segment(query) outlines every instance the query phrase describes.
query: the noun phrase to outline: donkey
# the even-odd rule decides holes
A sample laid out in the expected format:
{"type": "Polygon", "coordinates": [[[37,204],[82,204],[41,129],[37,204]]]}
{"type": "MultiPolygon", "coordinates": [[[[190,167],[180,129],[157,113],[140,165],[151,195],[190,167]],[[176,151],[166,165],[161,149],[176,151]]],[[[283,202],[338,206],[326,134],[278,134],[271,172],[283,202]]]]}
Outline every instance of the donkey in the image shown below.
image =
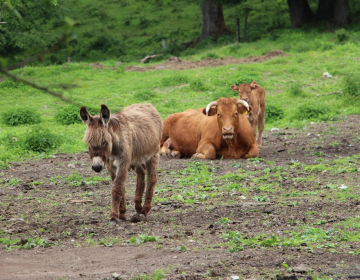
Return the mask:
{"type": "Polygon", "coordinates": [[[135,195],[135,210],[142,220],[146,217],[150,210],[155,186],[157,182],[157,170],[159,159],[159,144],[162,137],[162,120],[157,110],[150,104],[133,104],[117,114],[110,115],[110,111],[106,105],[101,105],[100,116],[93,116],[88,113],[85,107],[81,107],[80,112],[80,116],[83,122],[87,127],[84,138],[84,142],[88,144],[90,158],[92,161],[92,169],[96,172],[101,172],[105,165],[113,181],[112,192],[112,201],[110,219],[110,224],[115,226],[117,222],[126,221],[126,210],[125,183],[130,167],[135,170],[137,177],[137,181],[135,195]],[[142,207],[142,199],[145,187],[145,168],[147,175],[147,184],[144,204],[142,207]]]}

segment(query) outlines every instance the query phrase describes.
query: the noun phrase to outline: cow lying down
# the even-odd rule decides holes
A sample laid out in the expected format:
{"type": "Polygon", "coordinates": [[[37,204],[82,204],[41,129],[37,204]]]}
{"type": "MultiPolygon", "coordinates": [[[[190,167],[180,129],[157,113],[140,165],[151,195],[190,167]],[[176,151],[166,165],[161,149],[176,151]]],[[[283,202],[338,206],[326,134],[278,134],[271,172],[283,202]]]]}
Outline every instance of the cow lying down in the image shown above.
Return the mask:
{"type": "Polygon", "coordinates": [[[163,135],[160,143],[161,149],[160,153],[164,154],[173,153],[174,156],[180,154],[185,157],[189,157],[193,156],[203,159],[214,159],[217,157],[231,158],[236,159],[241,158],[245,159],[258,156],[259,152],[256,146],[250,125],[245,115],[252,110],[247,102],[233,98],[221,98],[216,101],[210,103],[206,108],[195,110],[191,109],[181,113],[176,113],[169,116],[163,121],[163,135]]]}

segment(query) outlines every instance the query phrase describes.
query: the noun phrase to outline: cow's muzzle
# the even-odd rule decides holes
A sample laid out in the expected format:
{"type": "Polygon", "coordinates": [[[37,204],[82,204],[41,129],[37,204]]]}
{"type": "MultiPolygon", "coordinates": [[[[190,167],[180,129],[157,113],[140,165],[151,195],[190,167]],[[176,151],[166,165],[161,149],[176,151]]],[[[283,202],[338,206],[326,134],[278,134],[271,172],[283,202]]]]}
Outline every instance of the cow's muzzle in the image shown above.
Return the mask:
{"type": "Polygon", "coordinates": [[[234,135],[234,131],[233,127],[223,127],[222,130],[223,139],[228,140],[229,140],[233,139],[234,135]]]}
{"type": "Polygon", "coordinates": [[[240,99],[245,101],[248,102],[249,102],[249,98],[247,97],[243,97],[245,98],[240,99]]]}

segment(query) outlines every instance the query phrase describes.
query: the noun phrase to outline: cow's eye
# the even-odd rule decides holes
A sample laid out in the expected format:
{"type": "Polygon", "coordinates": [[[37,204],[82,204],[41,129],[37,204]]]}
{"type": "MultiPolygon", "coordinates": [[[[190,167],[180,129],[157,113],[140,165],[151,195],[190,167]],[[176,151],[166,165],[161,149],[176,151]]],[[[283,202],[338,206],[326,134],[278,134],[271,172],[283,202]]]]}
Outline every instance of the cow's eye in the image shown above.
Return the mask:
{"type": "Polygon", "coordinates": [[[217,113],[217,117],[220,117],[220,115],[221,114],[217,113]]]}

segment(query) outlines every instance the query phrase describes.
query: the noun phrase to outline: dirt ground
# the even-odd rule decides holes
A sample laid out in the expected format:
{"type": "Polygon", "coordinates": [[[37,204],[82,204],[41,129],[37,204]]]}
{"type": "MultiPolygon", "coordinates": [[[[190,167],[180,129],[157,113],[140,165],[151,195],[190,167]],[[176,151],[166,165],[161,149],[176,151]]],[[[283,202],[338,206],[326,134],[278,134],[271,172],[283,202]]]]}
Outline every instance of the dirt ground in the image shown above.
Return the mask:
{"type": "Polygon", "coordinates": [[[160,64],[144,66],[136,66],[132,65],[125,68],[125,71],[132,71],[145,72],[149,70],[175,70],[194,69],[206,67],[217,67],[229,64],[243,64],[256,63],[263,62],[270,59],[281,56],[287,56],[284,52],[280,50],[274,50],[269,52],[262,56],[256,57],[257,56],[252,56],[245,58],[235,58],[231,57],[215,59],[213,58],[208,58],[198,61],[188,61],[182,60],[177,57],[171,57],[165,62],[160,64]]]}
{"type": "MultiPolygon", "coordinates": [[[[162,268],[168,279],[228,279],[232,276],[237,276],[241,279],[313,279],[311,275],[319,275],[326,279],[360,279],[360,268],[359,255],[347,255],[345,247],[338,248],[336,254],[327,248],[321,248],[309,251],[306,245],[295,247],[247,248],[230,254],[222,236],[229,231],[237,231],[250,237],[259,233],[280,234],[290,230],[295,226],[313,224],[306,213],[312,209],[314,221],[321,219],[326,221],[318,227],[329,230],[333,224],[359,215],[360,201],[351,197],[345,202],[332,198],[330,190],[323,187],[330,182],[345,184],[352,187],[353,196],[359,195],[359,178],[357,172],[332,174],[326,172],[310,173],[288,169],[294,162],[310,165],[322,155],[324,159],[336,159],[359,154],[360,144],[358,133],[360,121],[358,116],[346,116],[340,122],[312,124],[302,129],[283,129],[265,132],[259,161],[231,160],[205,161],[209,168],[214,168],[214,176],[221,176],[238,171],[238,163],[249,175],[249,180],[238,183],[252,190],[244,200],[241,192],[219,192],[214,198],[193,202],[182,202],[173,197],[181,188],[178,180],[192,174],[180,173],[191,162],[201,162],[193,159],[177,159],[161,155],[156,196],[162,199],[156,202],[146,221],[135,223],[128,221],[113,227],[109,226],[110,202],[110,184],[107,173],[100,175],[106,180],[89,183],[87,179],[94,175],[87,152],[73,155],[61,154],[50,158],[13,163],[11,168],[0,171],[0,231],[3,238],[20,239],[18,246],[28,237],[45,239],[50,246],[27,249],[22,248],[10,250],[9,246],[3,245],[0,252],[0,279],[113,279],[113,273],[120,275],[118,279],[129,279],[142,274],[151,275],[162,268]],[[287,178],[270,177],[267,182],[278,183],[281,189],[291,188],[301,191],[316,191],[316,195],[304,197],[288,197],[279,192],[269,193],[270,201],[260,202],[249,198],[259,193],[253,180],[269,166],[285,168],[288,172],[287,178]],[[126,243],[129,238],[145,233],[160,238],[155,242],[147,242],[139,245],[126,243]],[[299,182],[292,179],[311,176],[315,178],[308,182],[299,182]],[[216,222],[222,217],[231,217],[231,223],[221,224],[216,222]],[[77,182],[68,177],[75,174],[81,180],[77,182]],[[289,272],[284,266],[283,262],[293,269],[289,272]],[[307,267],[304,271],[298,268],[307,267]]],[[[133,196],[136,182],[135,173],[131,170],[127,183],[127,219],[135,214],[133,196]]],[[[359,242],[348,243],[352,249],[360,250],[359,242]]],[[[217,188],[221,189],[224,181],[217,181],[217,188]]]]}

